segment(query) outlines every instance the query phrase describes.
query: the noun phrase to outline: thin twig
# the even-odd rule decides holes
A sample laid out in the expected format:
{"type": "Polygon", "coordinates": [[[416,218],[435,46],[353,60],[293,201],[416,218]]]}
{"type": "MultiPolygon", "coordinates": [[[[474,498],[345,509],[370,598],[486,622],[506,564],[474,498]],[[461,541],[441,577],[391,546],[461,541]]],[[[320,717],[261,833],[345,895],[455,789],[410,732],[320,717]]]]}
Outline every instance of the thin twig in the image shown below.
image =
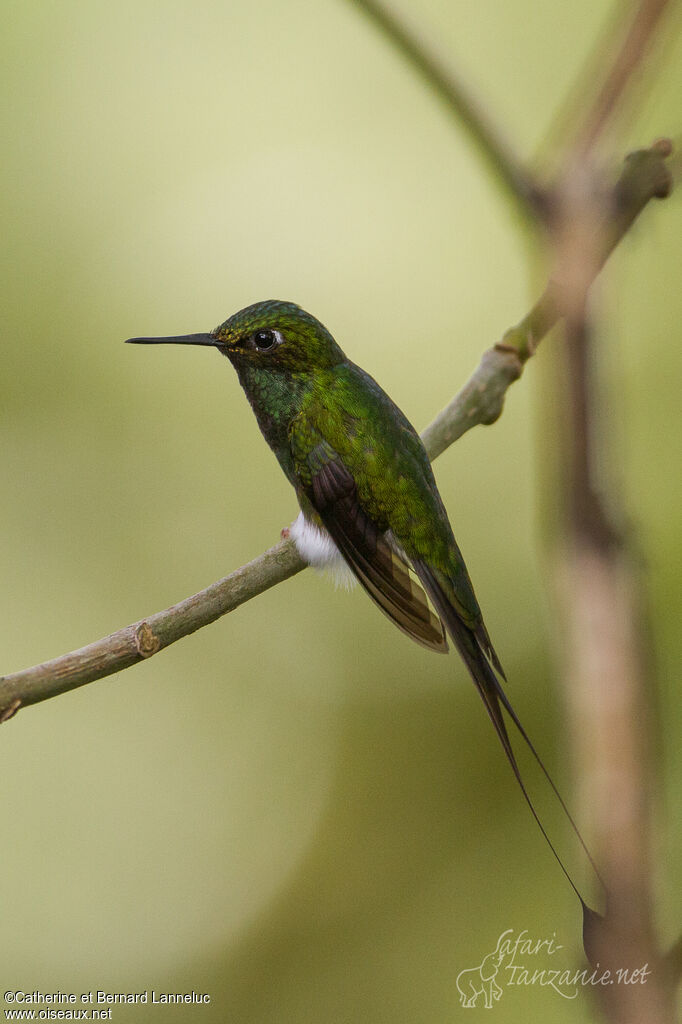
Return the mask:
{"type": "MultiPolygon", "coordinates": [[[[529,162],[531,167],[544,169],[538,177],[542,182],[556,176],[557,168],[575,160],[583,147],[592,148],[597,122],[601,124],[600,132],[608,126],[605,119],[608,110],[608,120],[612,120],[616,115],[615,100],[619,98],[619,108],[627,91],[627,110],[630,123],[647,94],[641,87],[644,79],[651,80],[664,64],[662,51],[671,45],[675,37],[674,25],[660,44],[656,59],[645,62],[642,58],[636,71],[633,62],[633,32],[637,30],[638,37],[637,50],[640,55],[645,40],[640,29],[647,23],[653,32],[651,10],[644,13],[639,5],[626,26],[622,4],[614,4],[605,24],[575,73],[575,77],[533,157],[529,162]],[[618,73],[618,96],[615,92],[616,78],[614,62],[628,69],[628,78],[624,77],[622,70],[618,73]],[[640,89],[632,90],[634,72],[640,89]],[[625,52],[628,56],[627,64],[622,60],[625,52]]],[[[656,35],[660,36],[660,18],[656,15],[656,35]]]]}
{"type": "MultiPolygon", "coordinates": [[[[305,568],[291,541],[284,541],[223,579],[174,606],[131,625],[85,647],[39,665],[0,678],[0,722],[12,717],[20,707],[38,702],[119,671],[149,657],[305,568]]],[[[472,426],[493,423],[501,413],[507,388],[520,376],[524,365],[539,343],[561,316],[561,304],[552,283],[521,324],[507,332],[501,342],[483,354],[481,363],[468,382],[422,435],[429,456],[434,459],[472,426]]],[[[627,159],[613,194],[615,198],[609,209],[614,213],[595,268],[595,274],[649,200],[667,195],[671,185],[666,159],[670,154],[670,143],[658,142],[648,150],[639,151],[627,159]]]]}
{"type": "Polygon", "coordinates": [[[442,55],[433,41],[427,39],[424,33],[411,23],[391,5],[380,0],[351,0],[373,19],[394,45],[405,55],[433,89],[449,106],[460,123],[464,126],[486,163],[524,218],[533,222],[544,218],[544,198],[539,186],[517,156],[499,128],[493,125],[489,116],[451,66],[451,62],[442,55]]]}
{"type": "Polygon", "coordinates": [[[585,158],[597,141],[602,137],[609,122],[619,107],[624,93],[634,74],[641,65],[657,27],[668,5],[668,0],[644,0],[637,6],[633,19],[617,53],[611,62],[608,73],[587,115],[581,118],[581,126],[575,144],[574,157],[580,160],[585,158]]]}

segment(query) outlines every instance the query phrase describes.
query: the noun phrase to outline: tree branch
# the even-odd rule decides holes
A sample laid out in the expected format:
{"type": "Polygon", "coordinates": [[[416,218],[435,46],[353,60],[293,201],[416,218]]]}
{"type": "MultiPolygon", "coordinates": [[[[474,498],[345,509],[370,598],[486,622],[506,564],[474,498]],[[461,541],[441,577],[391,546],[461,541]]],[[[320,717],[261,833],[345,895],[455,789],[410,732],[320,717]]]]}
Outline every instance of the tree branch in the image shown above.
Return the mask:
{"type": "Polygon", "coordinates": [[[166,609],[86,646],[31,668],[0,678],[0,722],[7,720],[22,706],[35,703],[119,671],[150,657],[171,644],[210,623],[273,586],[291,577],[306,567],[291,541],[281,542],[258,557],[200,592],[166,609]]]}
{"type": "Polygon", "coordinates": [[[398,50],[403,53],[432,88],[448,105],[460,123],[464,126],[485,162],[525,220],[535,221],[544,218],[544,195],[537,183],[520,161],[498,127],[494,126],[479,101],[475,98],[452,68],[450,63],[438,50],[433,42],[388,4],[379,0],[351,0],[376,23],[398,50]]]}
{"type": "MultiPolygon", "coordinates": [[[[179,603],[89,645],[36,666],[0,678],[0,723],[12,717],[20,707],[33,704],[119,671],[145,659],[299,572],[305,565],[290,540],[282,542],[214,584],[179,603]]],[[[494,423],[501,413],[507,388],[521,375],[524,366],[541,340],[560,318],[562,306],[556,284],[550,282],[538,302],[521,322],[505,334],[502,341],[484,353],[480,365],[451,403],[441,412],[421,436],[432,461],[473,425],[494,423]]],[[[606,228],[593,269],[595,275],[650,199],[667,197],[673,183],[667,163],[672,147],[667,140],[658,140],[650,149],[639,151],[628,157],[606,207],[606,228]]]]}

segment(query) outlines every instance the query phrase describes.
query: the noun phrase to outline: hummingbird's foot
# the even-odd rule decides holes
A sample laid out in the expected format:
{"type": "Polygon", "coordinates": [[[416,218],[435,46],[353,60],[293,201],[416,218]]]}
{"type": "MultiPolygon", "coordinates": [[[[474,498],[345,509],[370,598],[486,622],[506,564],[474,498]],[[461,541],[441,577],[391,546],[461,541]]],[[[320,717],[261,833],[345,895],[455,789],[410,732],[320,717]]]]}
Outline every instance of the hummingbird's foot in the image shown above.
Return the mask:
{"type": "Polygon", "coordinates": [[[284,527],[281,531],[281,538],[284,540],[289,538],[290,534],[290,527],[284,527]]]}

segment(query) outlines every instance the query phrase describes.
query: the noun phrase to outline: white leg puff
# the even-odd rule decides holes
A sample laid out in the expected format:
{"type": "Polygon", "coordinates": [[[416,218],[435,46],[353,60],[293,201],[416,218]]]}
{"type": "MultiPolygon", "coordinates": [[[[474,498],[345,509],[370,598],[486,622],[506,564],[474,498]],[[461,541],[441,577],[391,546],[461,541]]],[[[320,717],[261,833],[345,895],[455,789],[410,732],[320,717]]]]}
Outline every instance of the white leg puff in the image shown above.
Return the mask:
{"type": "Polygon", "coordinates": [[[357,581],[327,531],[307,521],[301,511],[290,527],[289,534],[293,540],[299,553],[304,560],[315,569],[326,571],[331,577],[336,586],[342,586],[349,589],[357,581]]]}

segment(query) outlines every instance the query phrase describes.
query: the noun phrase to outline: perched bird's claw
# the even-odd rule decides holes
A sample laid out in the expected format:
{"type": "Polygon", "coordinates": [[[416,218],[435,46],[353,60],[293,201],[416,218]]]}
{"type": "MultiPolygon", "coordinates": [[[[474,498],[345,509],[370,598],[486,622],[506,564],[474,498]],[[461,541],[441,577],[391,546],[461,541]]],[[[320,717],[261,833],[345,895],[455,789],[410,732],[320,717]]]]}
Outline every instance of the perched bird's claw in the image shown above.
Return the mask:
{"type": "Polygon", "coordinates": [[[281,538],[284,540],[288,539],[290,535],[290,527],[284,527],[281,531],[281,538]]]}

